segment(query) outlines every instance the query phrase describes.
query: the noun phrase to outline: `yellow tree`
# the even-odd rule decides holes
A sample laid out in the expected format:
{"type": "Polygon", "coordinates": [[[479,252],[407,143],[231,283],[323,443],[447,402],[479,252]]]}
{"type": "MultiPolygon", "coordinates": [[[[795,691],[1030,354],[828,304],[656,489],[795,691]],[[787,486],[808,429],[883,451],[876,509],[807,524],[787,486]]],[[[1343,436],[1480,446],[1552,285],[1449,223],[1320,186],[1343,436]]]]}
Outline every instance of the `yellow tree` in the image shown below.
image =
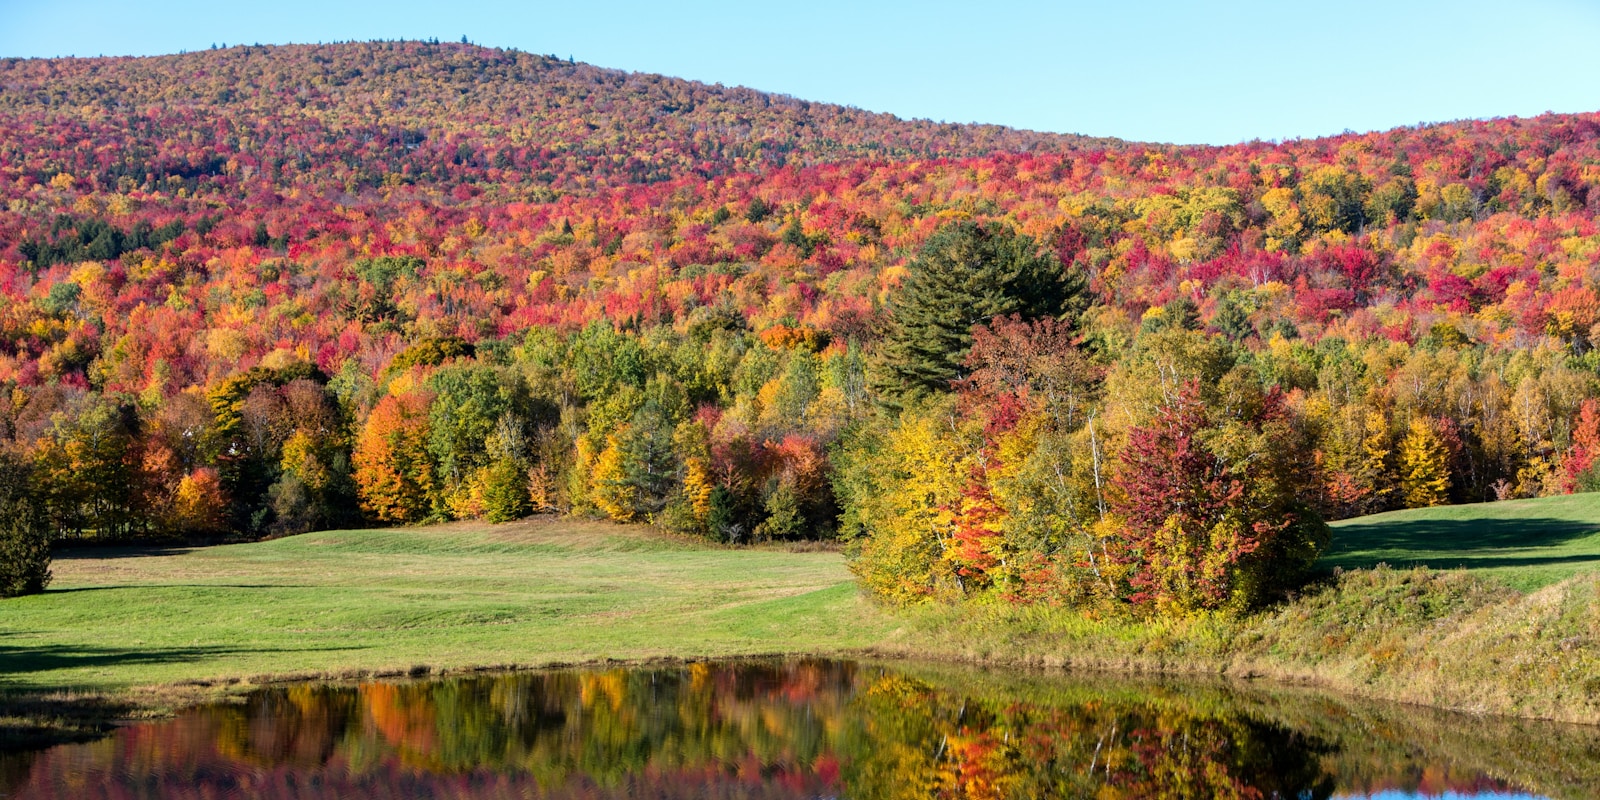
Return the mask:
{"type": "Polygon", "coordinates": [[[1406,507],[1417,508],[1441,505],[1446,502],[1450,483],[1446,448],[1434,424],[1428,418],[1416,417],[1410,423],[1407,434],[1400,444],[1401,491],[1406,507]]]}
{"type": "Polygon", "coordinates": [[[924,413],[908,413],[893,427],[860,449],[858,459],[847,467],[862,484],[871,486],[859,492],[856,513],[865,536],[857,541],[851,568],[867,588],[882,597],[898,602],[911,602],[958,589],[952,556],[967,477],[972,473],[971,464],[943,408],[924,413]]]}
{"type": "Polygon", "coordinates": [[[633,521],[637,517],[638,490],[628,479],[625,461],[625,455],[619,436],[626,433],[626,426],[621,430],[607,437],[607,443],[596,459],[590,481],[590,499],[596,507],[614,520],[621,522],[633,521]]]}

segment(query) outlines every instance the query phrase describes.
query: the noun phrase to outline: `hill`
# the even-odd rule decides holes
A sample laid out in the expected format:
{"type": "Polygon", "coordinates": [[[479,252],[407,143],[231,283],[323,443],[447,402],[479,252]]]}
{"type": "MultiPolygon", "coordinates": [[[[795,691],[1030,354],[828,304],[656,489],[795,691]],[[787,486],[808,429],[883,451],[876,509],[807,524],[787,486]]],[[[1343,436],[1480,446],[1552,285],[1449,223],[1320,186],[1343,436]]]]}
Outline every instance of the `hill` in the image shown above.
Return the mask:
{"type": "Polygon", "coordinates": [[[0,74],[0,467],[24,475],[51,535],[82,538],[257,537],[384,522],[515,517],[539,508],[654,522],[726,542],[843,536],[876,543],[885,582],[916,598],[990,592],[1011,598],[1131,600],[1151,576],[1104,576],[1082,566],[1110,541],[1136,563],[1130,518],[1150,532],[1241,525],[1237,555],[1311,552],[1244,541],[1299,520],[1229,518],[1228,510],[1315,508],[1330,520],[1422,504],[1561,494],[1600,483],[1600,114],[1484,120],[1292,142],[1197,148],[1108,143],[979,127],[942,126],[465,45],[374,43],[225,50],[150,59],[8,61],[0,74]],[[929,243],[984,239],[1025,257],[1054,306],[977,296],[993,287],[954,281],[924,321],[949,311],[934,336],[886,347],[914,280],[940,273],[929,243]],[[1152,464],[1178,463],[1262,496],[1197,520],[1152,464]],[[1203,461],[1166,458],[1171,439],[1153,428],[1186,402],[1184,440],[1208,442],[1203,461]],[[901,403],[893,361],[924,355],[926,398],[901,403]],[[978,307],[1041,316],[1007,324],[978,307]]]}
{"type": "Polygon", "coordinates": [[[1334,522],[1332,546],[1321,562],[1328,568],[1361,569],[1385,563],[1395,568],[1465,569],[1529,592],[1600,567],[1600,492],[1564,496],[1394,511],[1334,522]]]}
{"type": "Polygon", "coordinates": [[[90,162],[60,165],[82,179],[108,186],[176,175],[212,184],[262,175],[278,190],[330,181],[350,187],[422,184],[436,190],[488,191],[498,197],[543,197],[604,187],[854,159],[962,158],[998,152],[1060,152],[1118,144],[1113,140],[914,120],[739,88],[612,70],[541,55],[461,44],[377,42],[328,45],[246,46],[160,57],[0,61],[0,119],[24,170],[43,168],[41,142],[118,142],[115,153],[92,146],[90,162]]]}

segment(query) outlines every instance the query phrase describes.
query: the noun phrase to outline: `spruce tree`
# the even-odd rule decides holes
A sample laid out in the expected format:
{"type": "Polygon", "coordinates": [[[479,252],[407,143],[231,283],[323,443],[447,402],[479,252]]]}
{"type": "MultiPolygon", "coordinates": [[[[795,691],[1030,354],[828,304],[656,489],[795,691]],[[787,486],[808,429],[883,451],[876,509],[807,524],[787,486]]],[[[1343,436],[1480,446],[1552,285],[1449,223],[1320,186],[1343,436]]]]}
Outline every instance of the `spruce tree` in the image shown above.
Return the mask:
{"type": "Polygon", "coordinates": [[[1003,315],[1019,314],[1024,320],[1045,317],[1063,318],[1073,313],[1086,285],[1080,273],[1065,271],[1059,259],[1028,236],[1020,234],[1003,224],[962,221],[947,225],[931,236],[909,264],[905,281],[892,298],[873,374],[874,387],[894,398],[945,390],[962,375],[962,364],[971,345],[973,326],[1003,315]]]}
{"type": "Polygon", "coordinates": [[[19,458],[0,452],[0,598],[41,592],[51,580],[50,569],[49,524],[43,504],[34,489],[27,465],[19,458]]]}

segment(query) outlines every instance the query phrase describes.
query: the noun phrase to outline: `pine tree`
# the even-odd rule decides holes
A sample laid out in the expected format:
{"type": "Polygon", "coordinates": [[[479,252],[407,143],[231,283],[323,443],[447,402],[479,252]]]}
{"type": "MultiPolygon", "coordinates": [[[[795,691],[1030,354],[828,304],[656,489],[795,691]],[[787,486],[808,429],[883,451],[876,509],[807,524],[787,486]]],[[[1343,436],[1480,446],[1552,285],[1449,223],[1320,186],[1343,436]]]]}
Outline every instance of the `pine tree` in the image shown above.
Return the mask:
{"type": "Polygon", "coordinates": [[[972,328],[998,316],[1016,314],[1025,319],[1060,317],[1071,312],[1085,285],[1081,274],[1065,271],[1056,256],[1040,248],[1033,238],[1015,232],[1003,224],[964,221],[947,225],[930,237],[910,264],[904,283],[892,298],[874,379],[879,389],[897,397],[950,389],[950,382],[963,376],[963,362],[973,340],[972,328]]]}
{"type": "Polygon", "coordinates": [[[1406,508],[1419,508],[1445,504],[1450,484],[1450,477],[1447,462],[1448,453],[1433,423],[1419,416],[1411,421],[1407,434],[1400,445],[1401,492],[1406,508]]]}
{"type": "Polygon", "coordinates": [[[43,504],[34,492],[29,469],[21,459],[0,453],[0,598],[40,592],[50,581],[49,523],[43,504]]]}

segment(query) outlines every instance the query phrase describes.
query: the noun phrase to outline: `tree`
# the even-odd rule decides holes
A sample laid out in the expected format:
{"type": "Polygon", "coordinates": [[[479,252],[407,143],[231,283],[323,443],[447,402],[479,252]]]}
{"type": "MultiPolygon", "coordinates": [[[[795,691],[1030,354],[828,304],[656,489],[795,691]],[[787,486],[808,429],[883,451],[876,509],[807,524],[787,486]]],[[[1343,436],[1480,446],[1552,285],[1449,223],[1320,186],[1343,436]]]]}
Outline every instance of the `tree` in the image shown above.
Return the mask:
{"type": "Polygon", "coordinates": [[[531,449],[526,437],[522,422],[509,413],[501,417],[486,443],[490,464],[479,471],[485,518],[491,522],[507,522],[523,518],[534,510],[530,488],[530,472],[527,456],[531,449]]]}
{"type": "Polygon", "coordinates": [[[1073,333],[1067,324],[1050,318],[1026,321],[1017,315],[997,318],[973,329],[973,344],[965,363],[970,374],[962,389],[975,394],[984,406],[992,406],[1001,395],[1014,394],[1026,405],[1036,407],[1049,415],[1054,423],[1065,431],[1082,423],[1094,394],[1095,371],[1075,346],[1073,333]]]}
{"type": "Polygon", "coordinates": [[[1135,564],[1134,602],[1180,611],[1249,608],[1286,587],[1313,563],[1327,537],[1326,525],[1300,500],[1296,477],[1301,456],[1278,394],[1259,392],[1253,374],[1236,370],[1221,383],[1219,409],[1207,408],[1198,381],[1187,381],[1150,421],[1131,429],[1115,482],[1119,491],[1115,509],[1127,526],[1123,558],[1135,564]]]}
{"type": "MultiPolygon", "coordinates": [[[[473,363],[442,368],[428,380],[427,385],[435,393],[430,408],[430,428],[429,449],[439,469],[439,476],[447,492],[453,492],[478,470],[488,465],[491,459],[489,449],[498,427],[508,424],[519,428],[533,416],[533,404],[525,383],[512,371],[489,365],[473,363]]],[[[523,437],[520,430],[512,437],[520,441],[523,437]]],[[[510,454],[522,458],[521,452],[510,454]]]]}
{"type": "Polygon", "coordinates": [[[1058,258],[1029,237],[1015,232],[1003,224],[965,221],[949,224],[932,235],[908,266],[906,279],[891,301],[879,353],[875,381],[879,389],[895,397],[949,390],[951,381],[964,376],[963,363],[973,339],[972,328],[998,316],[1015,314],[1024,320],[1061,316],[1072,312],[1086,285],[1081,274],[1064,270],[1058,258]]]}
{"type": "Polygon", "coordinates": [[[11,597],[43,591],[50,581],[50,526],[42,499],[38,496],[29,466],[20,456],[0,452],[0,597],[11,597]]]}
{"type": "Polygon", "coordinates": [[[181,478],[172,500],[171,516],[174,528],[184,533],[217,533],[226,529],[227,498],[224,494],[220,478],[216,470],[203,467],[181,478]]]}
{"type": "Polygon", "coordinates": [[[606,514],[619,521],[649,519],[663,510],[678,481],[671,427],[654,403],[646,403],[629,422],[608,437],[606,448],[600,453],[592,478],[592,499],[606,514]]]}
{"type": "Polygon", "coordinates": [[[614,520],[621,522],[630,522],[636,518],[638,506],[638,489],[629,478],[626,462],[626,451],[622,438],[629,434],[625,426],[607,437],[605,446],[596,457],[589,479],[589,500],[601,511],[614,520]]]}
{"type": "Polygon", "coordinates": [[[786,480],[779,480],[763,502],[767,517],[756,529],[756,537],[765,540],[784,540],[801,538],[805,530],[805,521],[801,514],[800,503],[792,481],[786,480]]]}
{"type": "Polygon", "coordinates": [[[386,395],[373,410],[358,439],[354,455],[355,478],[362,508],[383,522],[418,522],[433,514],[437,490],[434,465],[428,450],[430,434],[428,411],[431,395],[419,392],[386,395]]]}
{"type": "Polygon", "coordinates": [[[527,516],[532,510],[528,488],[528,478],[525,470],[518,462],[511,459],[504,458],[495,460],[485,471],[483,495],[484,495],[485,519],[493,523],[510,522],[527,516]]]}
{"type": "Polygon", "coordinates": [[[38,461],[40,473],[36,478],[49,496],[49,506],[60,529],[79,531],[92,528],[99,537],[114,538],[128,535],[145,520],[137,506],[139,465],[137,416],[133,408],[96,397],[75,416],[56,414],[52,421],[51,435],[43,441],[38,461]]]}
{"type": "Polygon", "coordinates": [[[1412,419],[1399,449],[1402,497],[1406,508],[1419,508],[1440,505],[1447,502],[1450,480],[1448,465],[1448,453],[1435,425],[1431,420],[1420,416],[1412,419]]]}
{"type": "Polygon", "coordinates": [[[844,518],[851,554],[850,568],[866,588],[889,601],[907,603],[960,593],[963,587],[952,552],[958,544],[959,515],[972,466],[961,433],[951,429],[948,400],[929,408],[905,412],[897,422],[853,431],[845,447],[838,449],[840,471],[833,484],[851,508],[844,518]]]}
{"type": "Polygon", "coordinates": [[[1600,458],[1600,400],[1592,398],[1583,401],[1572,435],[1572,447],[1563,462],[1564,483],[1563,488],[1567,493],[1578,492],[1590,492],[1600,490],[1600,469],[1596,468],[1600,458]]]}

